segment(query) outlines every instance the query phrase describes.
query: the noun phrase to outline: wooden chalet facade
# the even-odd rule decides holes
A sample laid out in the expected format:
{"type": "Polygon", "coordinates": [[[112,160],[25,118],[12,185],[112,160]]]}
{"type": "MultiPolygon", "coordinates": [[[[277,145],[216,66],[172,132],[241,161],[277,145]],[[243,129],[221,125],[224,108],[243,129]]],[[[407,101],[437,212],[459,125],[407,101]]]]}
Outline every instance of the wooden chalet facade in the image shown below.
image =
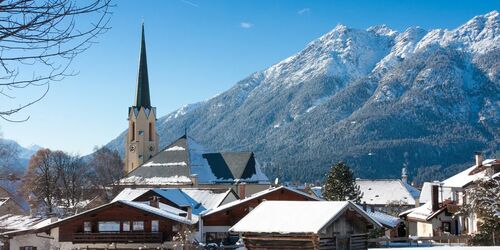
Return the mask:
{"type": "Polygon", "coordinates": [[[318,201],[314,202],[292,201],[265,201],[230,229],[231,232],[237,233],[242,237],[246,249],[329,249],[348,250],[367,249],[367,237],[370,230],[381,227],[381,225],[353,203],[347,201],[343,202],[336,202],[318,201]]]}
{"type": "Polygon", "coordinates": [[[268,200],[302,201],[318,201],[319,199],[313,196],[284,186],[280,186],[262,191],[249,197],[226,204],[214,209],[201,214],[200,230],[202,233],[201,237],[203,242],[212,243],[234,244],[238,237],[236,234],[231,234],[228,230],[262,202],[268,200]]]}
{"type": "Polygon", "coordinates": [[[40,227],[6,233],[9,238],[10,249],[19,249],[23,247],[36,247],[40,249],[50,249],[55,248],[63,250],[68,249],[106,249],[110,248],[127,249],[149,248],[156,249],[166,249],[172,246],[174,236],[187,229],[192,230],[196,227],[197,219],[190,214],[184,216],[163,210],[145,203],[126,201],[116,201],[71,217],[40,227]],[[23,245],[28,241],[30,245],[23,245]]]}

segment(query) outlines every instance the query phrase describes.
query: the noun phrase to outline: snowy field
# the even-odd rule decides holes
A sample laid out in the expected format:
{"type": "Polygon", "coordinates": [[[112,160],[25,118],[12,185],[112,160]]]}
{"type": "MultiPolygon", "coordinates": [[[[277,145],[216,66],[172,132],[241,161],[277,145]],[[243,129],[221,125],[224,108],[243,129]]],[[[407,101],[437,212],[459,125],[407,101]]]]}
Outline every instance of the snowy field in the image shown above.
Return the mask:
{"type": "Polygon", "coordinates": [[[498,249],[500,250],[500,246],[491,247],[481,246],[471,247],[473,246],[426,246],[424,247],[404,247],[384,248],[369,248],[372,250],[420,250],[424,249],[439,250],[452,250],[456,249],[461,250],[491,250],[498,249]]]}

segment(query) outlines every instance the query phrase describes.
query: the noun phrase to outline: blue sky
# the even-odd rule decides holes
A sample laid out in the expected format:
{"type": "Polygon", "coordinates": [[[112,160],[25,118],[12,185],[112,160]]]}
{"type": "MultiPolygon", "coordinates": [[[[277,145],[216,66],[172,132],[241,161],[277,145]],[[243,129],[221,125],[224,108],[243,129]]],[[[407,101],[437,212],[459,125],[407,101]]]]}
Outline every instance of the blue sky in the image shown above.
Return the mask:
{"type": "MultiPolygon", "coordinates": [[[[141,21],[145,22],[149,72],[152,103],[157,109],[160,117],[186,104],[206,99],[226,90],[238,81],[252,73],[263,69],[298,52],[308,43],[341,23],[350,27],[365,29],[373,25],[384,24],[400,32],[411,26],[419,26],[426,29],[441,28],[454,28],[475,16],[498,9],[498,0],[484,1],[425,1],[381,1],[308,1],[262,0],[244,1],[222,0],[218,1],[180,0],[158,1],[144,0],[140,1],[118,1],[111,22],[112,29],[98,39],[98,43],[73,62],[71,69],[78,71],[78,75],[53,84],[49,93],[42,101],[19,114],[19,118],[29,115],[30,119],[23,123],[10,123],[0,120],[0,130],[5,138],[13,139],[25,146],[36,144],[54,149],[61,149],[74,153],[85,154],[113,139],[126,128],[127,108],[133,103],[138,59],[141,21]]],[[[35,94],[40,90],[32,89],[29,94],[35,94]]],[[[0,105],[6,101],[0,98],[0,105]]]]}

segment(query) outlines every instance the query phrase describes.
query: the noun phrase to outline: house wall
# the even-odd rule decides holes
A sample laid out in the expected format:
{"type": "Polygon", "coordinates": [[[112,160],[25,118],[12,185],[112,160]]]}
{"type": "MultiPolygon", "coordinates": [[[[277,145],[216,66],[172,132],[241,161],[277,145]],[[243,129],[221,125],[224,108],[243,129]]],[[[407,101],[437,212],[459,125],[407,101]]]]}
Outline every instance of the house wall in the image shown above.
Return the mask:
{"type": "Polygon", "coordinates": [[[80,216],[72,220],[65,222],[59,226],[59,241],[64,242],[69,242],[73,240],[74,233],[84,233],[84,222],[88,221],[92,222],[92,232],[98,232],[98,221],[121,221],[121,231],[123,221],[130,221],[132,226],[132,221],[144,221],[144,232],[151,232],[151,220],[159,220],[159,231],[163,233],[163,241],[170,241],[172,237],[175,233],[173,229],[174,224],[179,228],[182,224],[176,221],[168,220],[158,216],[150,214],[128,206],[120,204],[115,204],[102,210],[96,211],[92,213],[80,216]]]}
{"type": "Polygon", "coordinates": [[[418,221],[420,222],[416,222],[417,230],[417,236],[423,237],[426,236],[434,236],[433,229],[433,224],[431,223],[426,222],[422,222],[418,221]]]}
{"type": "MultiPolygon", "coordinates": [[[[438,215],[430,220],[425,222],[421,221],[417,221],[417,236],[425,237],[430,236],[438,236],[443,234],[443,222],[448,223],[450,223],[450,228],[451,234],[455,234],[457,227],[456,229],[455,219],[448,215],[447,216],[445,212],[443,212],[438,215]]],[[[460,229],[459,227],[459,231],[460,233],[460,229]]]]}
{"type": "Polygon", "coordinates": [[[361,218],[357,212],[347,210],[329,226],[321,233],[321,237],[332,237],[340,235],[345,235],[366,233],[368,232],[368,228],[371,224],[363,218],[361,218]]]}
{"type": "Polygon", "coordinates": [[[10,248],[12,250],[17,250],[24,246],[30,246],[37,247],[37,249],[44,250],[49,250],[56,249],[56,246],[52,245],[50,239],[44,237],[49,237],[51,236],[45,233],[40,233],[38,234],[28,234],[16,236],[9,240],[10,248]]]}

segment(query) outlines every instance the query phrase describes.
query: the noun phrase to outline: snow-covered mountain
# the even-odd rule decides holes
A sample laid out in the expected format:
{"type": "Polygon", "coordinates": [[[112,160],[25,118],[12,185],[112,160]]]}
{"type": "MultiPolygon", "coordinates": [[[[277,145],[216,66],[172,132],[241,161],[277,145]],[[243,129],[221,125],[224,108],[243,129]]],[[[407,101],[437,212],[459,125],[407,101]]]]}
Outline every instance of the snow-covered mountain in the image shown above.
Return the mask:
{"type": "Polygon", "coordinates": [[[0,159],[0,168],[7,167],[22,172],[27,168],[30,159],[32,155],[36,153],[41,147],[37,145],[32,145],[28,147],[24,147],[20,145],[15,141],[13,140],[0,138],[0,150],[7,151],[8,158],[4,159],[4,158],[0,159]]]}
{"type": "MultiPolygon", "coordinates": [[[[454,30],[427,30],[417,27],[398,32],[383,25],[361,30],[339,25],[326,34],[308,44],[304,50],[262,71],[254,73],[223,93],[203,102],[188,105],[157,120],[162,146],[183,134],[184,128],[188,127],[190,136],[216,150],[253,150],[264,164],[266,172],[272,177],[279,176],[288,179],[314,180],[321,179],[331,164],[342,160],[353,166],[359,176],[374,178],[399,176],[401,166],[406,165],[415,174],[423,175],[441,171],[450,174],[459,170],[458,165],[472,162],[473,152],[480,150],[491,156],[499,152],[500,129],[500,15],[497,11],[476,17],[454,30]]],[[[124,133],[107,145],[123,152],[124,133]]]]}

